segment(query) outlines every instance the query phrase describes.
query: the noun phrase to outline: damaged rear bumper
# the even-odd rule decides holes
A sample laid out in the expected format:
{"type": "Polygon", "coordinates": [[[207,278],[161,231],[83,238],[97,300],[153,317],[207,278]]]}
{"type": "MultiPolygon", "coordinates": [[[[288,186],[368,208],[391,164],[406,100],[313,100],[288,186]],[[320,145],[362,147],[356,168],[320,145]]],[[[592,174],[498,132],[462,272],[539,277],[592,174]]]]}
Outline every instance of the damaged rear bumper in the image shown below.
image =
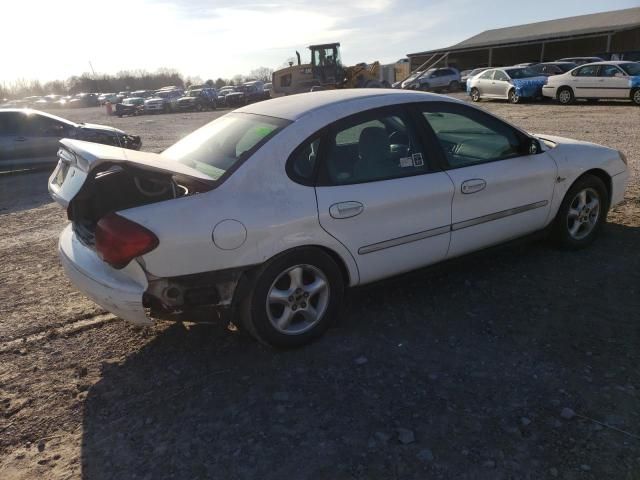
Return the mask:
{"type": "Polygon", "coordinates": [[[147,287],[146,275],[138,263],[132,262],[121,270],[114,269],[100,259],[95,252],[80,242],[72,230],[72,225],[68,225],[62,232],[59,242],[59,251],[61,262],[65,270],[67,277],[71,280],[75,287],[103,308],[123,319],[137,325],[148,325],[154,323],[146,314],[142,299],[147,287]]]}

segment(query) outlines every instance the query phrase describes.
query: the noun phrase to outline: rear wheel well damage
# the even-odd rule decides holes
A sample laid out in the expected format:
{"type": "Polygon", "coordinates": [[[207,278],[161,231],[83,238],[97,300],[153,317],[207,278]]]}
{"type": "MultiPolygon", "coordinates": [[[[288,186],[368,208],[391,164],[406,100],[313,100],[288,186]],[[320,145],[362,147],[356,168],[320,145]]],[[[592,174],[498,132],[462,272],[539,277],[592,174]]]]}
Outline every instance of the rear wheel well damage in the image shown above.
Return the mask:
{"type": "Polygon", "coordinates": [[[148,286],[143,299],[144,306],[151,309],[151,317],[176,321],[213,322],[219,319],[235,319],[241,301],[249,294],[255,280],[265,266],[276,258],[304,249],[314,249],[321,250],[332,258],[337,265],[347,286],[350,280],[348,268],[338,253],[326,247],[311,245],[291,249],[278,254],[261,264],[239,268],[164,278],[149,278],[148,286]]]}

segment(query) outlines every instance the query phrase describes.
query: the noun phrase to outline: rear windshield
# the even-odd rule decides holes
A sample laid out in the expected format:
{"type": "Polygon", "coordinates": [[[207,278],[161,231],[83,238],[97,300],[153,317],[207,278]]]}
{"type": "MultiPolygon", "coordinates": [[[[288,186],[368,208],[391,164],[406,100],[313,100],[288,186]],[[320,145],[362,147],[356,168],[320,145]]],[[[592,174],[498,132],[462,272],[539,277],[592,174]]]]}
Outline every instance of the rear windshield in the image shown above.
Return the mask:
{"type": "Polygon", "coordinates": [[[640,63],[627,63],[625,64],[621,64],[619,65],[628,75],[633,76],[640,76],[640,63]]]}
{"type": "Polygon", "coordinates": [[[198,170],[216,180],[235,165],[245,160],[272,137],[290,123],[286,120],[273,117],[244,113],[230,113],[213,121],[190,134],[167,149],[161,155],[169,159],[182,163],[198,170]]]}

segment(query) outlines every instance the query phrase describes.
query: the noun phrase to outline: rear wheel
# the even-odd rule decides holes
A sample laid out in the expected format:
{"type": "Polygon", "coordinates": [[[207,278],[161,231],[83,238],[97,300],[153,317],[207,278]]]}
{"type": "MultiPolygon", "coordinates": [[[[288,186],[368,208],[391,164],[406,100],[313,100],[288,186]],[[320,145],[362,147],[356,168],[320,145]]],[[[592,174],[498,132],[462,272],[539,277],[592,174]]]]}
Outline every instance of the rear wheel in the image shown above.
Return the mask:
{"type": "Polygon", "coordinates": [[[639,105],[640,107],[640,88],[635,88],[631,93],[631,99],[635,105],[639,105]]]}
{"type": "Polygon", "coordinates": [[[456,81],[451,81],[453,82],[450,82],[448,89],[451,92],[458,91],[460,88],[460,82],[456,81]]]}
{"type": "Polygon", "coordinates": [[[586,247],[594,240],[605,221],[608,209],[608,193],[606,187],[601,179],[592,175],[584,175],[575,182],[565,196],[553,224],[553,235],[560,246],[571,249],[578,249],[586,247]]]}
{"type": "Polygon", "coordinates": [[[508,93],[508,101],[513,104],[517,104],[521,102],[521,98],[518,94],[515,89],[511,89],[508,93]]]}
{"type": "Polygon", "coordinates": [[[479,102],[481,98],[480,95],[480,93],[478,89],[474,87],[474,88],[471,89],[470,94],[471,98],[473,102],[479,102]]]}
{"type": "Polygon", "coordinates": [[[575,99],[572,89],[568,87],[563,87],[558,90],[557,95],[557,99],[560,104],[567,105],[574,103],[575,99]]]}
{"type": "Polygon", "coordinates": [[[258,340],[278,348],[290,348],[302,346],[322,335],[333,322],[338,312],[343,297],[344,283],[339,267],[329,255],[319,249],[311,248],[301,248],[275,258],[255,273],[253,288],[242,301],[241,316],[241,326],[258,340]]]}

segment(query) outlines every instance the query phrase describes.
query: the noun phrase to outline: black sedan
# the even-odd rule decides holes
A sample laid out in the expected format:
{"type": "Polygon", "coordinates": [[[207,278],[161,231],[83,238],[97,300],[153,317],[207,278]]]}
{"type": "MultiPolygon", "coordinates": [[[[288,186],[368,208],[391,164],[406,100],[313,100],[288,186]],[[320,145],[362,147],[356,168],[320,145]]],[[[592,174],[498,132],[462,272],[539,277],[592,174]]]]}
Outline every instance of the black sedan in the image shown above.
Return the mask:
{"type": "Polygon", "coordinates": [[[80,124],[43,112],[29,109],[0,109],[0,171],[28,168],[38,165],[49,164],[53,166],[57,160],[58,143],[61,138],[71,138],[121,147],[136,150],[141,149],[141,140],[139,136],[130,135],[121,130],[108,126],[84,123],[80,124]]]}

